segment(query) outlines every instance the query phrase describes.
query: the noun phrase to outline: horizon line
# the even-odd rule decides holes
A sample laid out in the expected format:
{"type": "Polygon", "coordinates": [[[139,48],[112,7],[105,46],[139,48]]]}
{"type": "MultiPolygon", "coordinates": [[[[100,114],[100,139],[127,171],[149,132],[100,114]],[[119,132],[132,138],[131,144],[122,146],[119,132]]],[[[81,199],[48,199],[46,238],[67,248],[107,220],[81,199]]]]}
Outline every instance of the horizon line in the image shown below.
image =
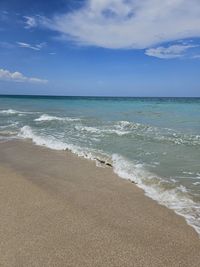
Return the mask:
{"type": "Polygon", "coordinates": [[[114,96],[104,96],[96,95],[98,96],[92,95],[56,95],[38,94],[0,94],[0,97],[50,97],[48,98],[55,97],[60,98],[65,97],[82,98],[200,98],[200,96],[116,96],[118,95],[114,96]]]}

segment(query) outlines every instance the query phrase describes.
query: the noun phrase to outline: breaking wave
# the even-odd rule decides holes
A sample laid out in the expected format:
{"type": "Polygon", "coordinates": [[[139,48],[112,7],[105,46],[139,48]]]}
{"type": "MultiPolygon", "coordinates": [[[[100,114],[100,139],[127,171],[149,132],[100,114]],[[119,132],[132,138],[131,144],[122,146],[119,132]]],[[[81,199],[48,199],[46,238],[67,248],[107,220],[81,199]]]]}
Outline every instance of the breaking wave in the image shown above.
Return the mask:
{"type": "Polygon", "coordinates": [[[31,114],[36,114],[41,112],[36,112],[26,111],[22,111],[11,109],[7,109],[5,110],[0,110],[0,114],[5,115],[16,115],[31,114]]]}
{"type": "Polygon", "coordinates": [[[121,130],[114,127],[113,128],[111,127],[106,126],[108,127],[103,126],[105,127],[98,127],[100,128],[95,127],[79,125],[76,125],[75,128],[76,130],[86,132],[98,134],[115,134],[119,136],[121,136],[129,134],[131,132],[121,130]]]}
{"type": "Polygon", "coordinates": [[[0,114],[9,114],[7,115],[14,114],[19,114],[23,112],[21,112],[16,110],[10,109],[6,109],[8,110],[0,110],[0,114]]]}
{"type": "Polygon", "coordinates": [[[44,114],[42,115],[38,118],[37,117],[34,121],[40,122],[45,121],[55,121],[53,120],[60,121],[80,121],[80,119],[78,118],[62,117],[52,116],[44,114]]]}
{"type": "Polygon", "coordinates": [[[48,148],[56,150],[68,150],[82,157],[93,160],[94,160],[98,162],[99,153],[103,158],[104,156],[104,161],[107,162],[108,156],[107,154],[102,152],[103,151],[97,151],[94,149],[89,149],[86,147],[82,147],[68,143],[60,141],[59,139],[59,141],[55,138],[56,137],[44,135],[46,136],[39,135],[34,132],[31,127],[27,126],[23,126],[25,127],[22,127],[18,135],[18,137],[19,137],[27,139],[31,139],[36,145],[48,147],[48,148]]]}

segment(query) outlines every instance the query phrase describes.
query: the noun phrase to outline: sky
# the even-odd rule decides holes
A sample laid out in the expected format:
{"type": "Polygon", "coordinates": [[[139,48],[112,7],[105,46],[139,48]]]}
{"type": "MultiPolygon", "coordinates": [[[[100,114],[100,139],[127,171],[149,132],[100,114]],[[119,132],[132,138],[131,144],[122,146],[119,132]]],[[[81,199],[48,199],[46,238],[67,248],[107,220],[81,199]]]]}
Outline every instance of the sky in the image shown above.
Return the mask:
{"type": "Polygon", "coordinates": [[[72,0],[0,0],[0,94],[50,95],[99,96],[181,96],[200,97],[200,4],[199,0],[72,0]]]}

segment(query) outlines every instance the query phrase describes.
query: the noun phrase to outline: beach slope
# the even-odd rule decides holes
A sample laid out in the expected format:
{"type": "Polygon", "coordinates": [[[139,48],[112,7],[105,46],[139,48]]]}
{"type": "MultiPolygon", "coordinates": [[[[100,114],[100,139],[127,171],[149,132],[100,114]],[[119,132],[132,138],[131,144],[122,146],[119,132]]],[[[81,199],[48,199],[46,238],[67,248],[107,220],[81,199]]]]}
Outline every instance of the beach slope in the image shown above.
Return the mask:
{"type": "Polygon", "coordinates": [[[95,163],[78,157],[67,151],[60,152],[33,145],[29,142],[15,141],[0,143],[0,251],[1,259],[0,266],[92,266],[114,266],[142,266],[155,267],[168,266],[195,267],[200,266],[200,240],[194,229],[187,225],[184,219],[165,207],[159,205],[154,201],[145,196],[142,190],[129,182],[120,178],[112,172],[112,168],[97,168],[95,163]]]}

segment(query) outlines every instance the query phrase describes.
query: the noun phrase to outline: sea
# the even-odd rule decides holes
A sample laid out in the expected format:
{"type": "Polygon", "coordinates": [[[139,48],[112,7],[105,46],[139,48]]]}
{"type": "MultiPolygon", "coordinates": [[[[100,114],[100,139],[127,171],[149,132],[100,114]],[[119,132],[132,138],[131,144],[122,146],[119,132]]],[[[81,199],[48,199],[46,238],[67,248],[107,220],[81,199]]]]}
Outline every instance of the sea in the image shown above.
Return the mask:
{"type": "Polygon", "coordinates": [[[82,157],[95,161],[98,167],[110,168],[120,177],[131,181],[144,190],[145,194],[159,203],[173,210],[178,214],[185,217],[186,221],[200,234],[200,98],[140,98],[118,97],[77,97],[33,96],[0,96],[0,142],[8,142],[14,139],[24,140],[29,138],[35,145],[44,146],[56,150],[68,150],[82,157]]]}

